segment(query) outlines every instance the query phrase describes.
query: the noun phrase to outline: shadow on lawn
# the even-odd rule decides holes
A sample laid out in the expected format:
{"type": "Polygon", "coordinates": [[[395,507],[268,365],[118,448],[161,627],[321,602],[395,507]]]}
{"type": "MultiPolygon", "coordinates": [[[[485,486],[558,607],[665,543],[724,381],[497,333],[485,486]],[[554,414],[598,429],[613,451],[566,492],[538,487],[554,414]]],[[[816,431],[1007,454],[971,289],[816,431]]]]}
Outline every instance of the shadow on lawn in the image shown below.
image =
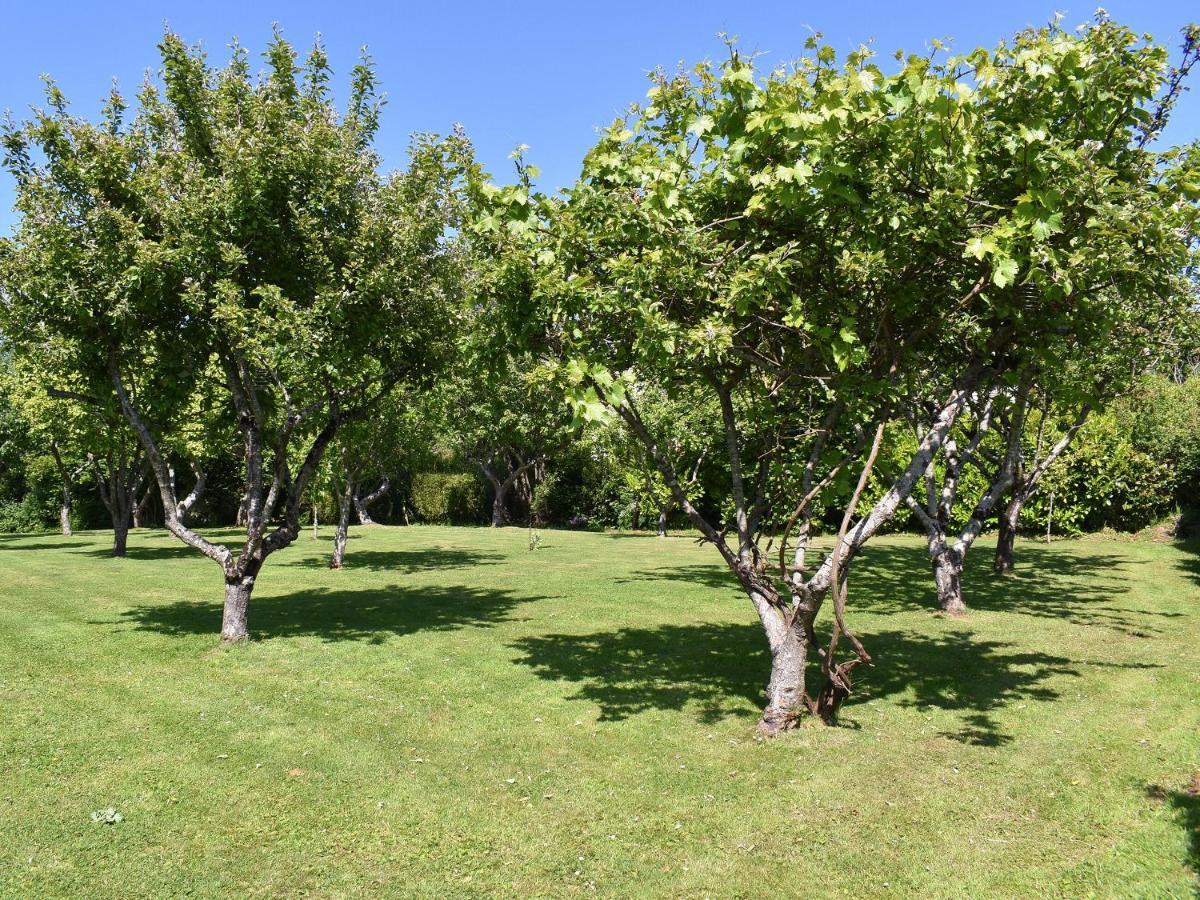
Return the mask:
{"type": "Polygon", "coordinates": [[[1153,799],[1164,803],[1174,810],[1178,820],[1188,837],[1188,842],[1185,859],[1186,865],[1200,876],[1200,769],[1192,777],[1192,783],[1186,788],[1178,790],[1165,788],[1160,785],[1149,785],[1146,789],[1146,795],[1153,799]]]}
{"type": "MultiPolygon", "coordinates": [[[[480,565],[494,565],[505,560],[501,554],[461,549],[379,550],[359,550],[351,543],[347,548],[344,565],[347,570],[362,569],[373,571],[388,571],[406,575],[434,569],[465,568],[480,565]]],[[[323,555],[289,560],[286,565],[312,568],[328,568],[328,557],[323,555]]]]}
{"type": "MultiPolygon", "coordinates": [[[[1111,601],[1130,590],[1124,576],[1126,561],[1115,555],[1027,543],[1018,545],[1018,572],[1002,578],[991,573],[991,547],[981,546],[968,556],[963,581],[965,599],[970,609],[1011,613],[1060,620],[1079,625],[1105,627],[1131,636],[1148,637],[1162,632],[1154,621],[1181,616],[1177,613],[1122,608],[1111,601]]],[[[878,615],[936,609],[936,597],[928,557],[921,546],[868,545],[854,563],[850,594],[851,609],[878,615]]],[[[685,581],[708,588],[738,590],[736,582],[719,560],[708,564],[693,564],[635,572],[627,581],[669,579],[685,581]]],[[[1195,562],[1195,570],[1200,578],[1200,557],[1195,562]]]]}
{"type": "Polygon", "coordinates": [[[1175,547],[1184,553],[1180,558],[1179,567],[1195,581],[1200,583],[1200,539],[1193,538],[1188,540],[1176,542],[1175,547]]]}
{"type": "MultiPolygon", "coordinates": [[[[423,631],[439,631],[471,626],[491,626],[503,621],[516,606],[543,598],[516,595],[512,592],[464,587],[415,587],[392,586],[379,589],[310,589],[284,595],[253,597],[250,604],[249,622],[254,639],[288,638],[313,636],[328,641],[362,641],[379,644],[389,636],[400,636],[423,631]]],[[[121,616],[138,630],[152,631],[172,636],[193,634],[216,635],[220,628],[222,608],[218,602],[180,601],[168,604],[135,607],[121,616]]]]}
{"type": "MultiPolygon", "coordinates": [[[[184,544],[180,543],[176,545],[160,546],[137,546],[131,545],[126,548],[126,559],[150,561],[158,561],[191,557],[200,558],[200,553],[184,544]]],[[[101,558],[112,558],[111,547],[75,551],[83,555],[101,558]]]]}
{"type": "MultiPolygon", "coordinates": [[[[758,624],[706,624],[630,629],[579,636],[561,634],[524,638],[511,645],[523,655],[518,661],[530,666],[541,678],[579,683],[574,697],[599,705],[602,720],[618,721],[651,709],[681,710],[691,704],[699,704],[701,721],[713,722],[730,715],[742,715],[761,704],[767,675],[765,639],[758,624]]],[[[963,728],[944,736],[967,743],[994,747],[1011,740],[993,719],[993,711],[1015,700],[1053,701],[1059,694],[1048,682],[1059,676],[1078,676],[1082,667],[1103,664],[1080,662],[1044,653],[1015,651],[1006,642],[973,640],[969,630],[931,637],[894,629],[862,636],[877,664],[858,675],[847,713],[857,704],[896,695],[909,694],[899,705],[919,708],[932,707],[963,713],[963,728]]],[[[821,677],[814,665],[808,674],[815,687],[821,677]]]]}

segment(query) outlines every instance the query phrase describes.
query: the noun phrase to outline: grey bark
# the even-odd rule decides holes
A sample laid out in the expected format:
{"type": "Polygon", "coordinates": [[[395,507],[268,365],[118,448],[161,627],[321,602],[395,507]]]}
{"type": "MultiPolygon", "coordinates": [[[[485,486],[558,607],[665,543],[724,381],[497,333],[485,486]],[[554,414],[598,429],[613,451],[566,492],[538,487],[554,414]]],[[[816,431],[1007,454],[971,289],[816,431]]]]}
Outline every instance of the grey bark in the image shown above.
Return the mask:
{"type": "Polygon", "coordinates": [[[339,569],[343,568],[348,535],[348,529],[352,504],[354,496],[354,483],[348,480],[339,499],[339,517],[335,528],[334,547],[329,565],[331,569],[339,569]]]}
{"type": "Polygon", "coordinates": [[[385,494],[389,488],[389,479],[385,476],[377,489],[365,497],[354,496],[353,503],[360,524],[364,526],[371,526],[377,524],[369,514],[369,506],[385,494]]]}
{"type": "Polygon", "coordinates": [[[237,643],[249,639],[248,620],[248,608],[257,575],[261,567],[261,561],[252,561],[239,571],[232,571],[227,574],[225,580],[225,593],[222,619],[221,640],[225,643],[237,643]]]}
{"type": "Polygon", "coordinates": [[[512,487],[529,469],[543,460],[541,456],[526,462],[518,457],[516,463],[511,469],[502,480],[492,465],[493,460],[478,460],[477,464],[493,488],[493,499],[491,519],[491,527],[502,527],[508,521],[507,508],[507,498],[512,487]]]}
{"type": "Polygon", "coordinates": [[[963,615],[966,611],[966,605],[963,599],[961,583],[963,564],[963,555],[954,546],[948,546],[943,543],[939,548],[931,548],[931,560],[939,608],[943,612],[949,615],[963,615]]]}
{"type": "Polygon", "coordinates": [[[52,456],[60,477],[61,489],[60,511],[59,516],[61,532],[63,536],[72,536],[71,515],[73,507],[73,488],[75,479],[86,469],[86,463],[73,473],[65,463],[56,442],[52,441],[50,447],[52,456]]]}

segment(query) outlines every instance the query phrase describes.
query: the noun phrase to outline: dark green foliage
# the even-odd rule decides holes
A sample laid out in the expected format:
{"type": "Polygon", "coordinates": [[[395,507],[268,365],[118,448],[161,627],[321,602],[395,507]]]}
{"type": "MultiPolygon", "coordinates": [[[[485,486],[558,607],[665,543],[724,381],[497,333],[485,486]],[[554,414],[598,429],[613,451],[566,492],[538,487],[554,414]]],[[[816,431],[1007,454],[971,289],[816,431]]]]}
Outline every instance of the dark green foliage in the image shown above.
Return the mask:
{"type": "Polygon", "coordinates": [[[1055,533],[1076,533],[1107,528],[1128,532],[1140,530],[1175,512],[1200,506],[1200,378],[1193,377],[1181,383],[1153,376],[1138,384],[1133,391],[1102,412],[1093,415],[1070,449],[1049,473],[1044,487],[1023,510],[1022,525],[1031,531],[1044,532],[1048,521],[1055,533]],[[1051,515],[1050,500],[1052,493],[1054,506],[1051,515]]]}
{"type": "Polygon", "coordinates": [[[412,478],[412,503],[419,520],[437,524],[475,524],[483,521],[483,508],[484,492],[478,479],[474,475],[463,473],[419,473],[412,478]]]}

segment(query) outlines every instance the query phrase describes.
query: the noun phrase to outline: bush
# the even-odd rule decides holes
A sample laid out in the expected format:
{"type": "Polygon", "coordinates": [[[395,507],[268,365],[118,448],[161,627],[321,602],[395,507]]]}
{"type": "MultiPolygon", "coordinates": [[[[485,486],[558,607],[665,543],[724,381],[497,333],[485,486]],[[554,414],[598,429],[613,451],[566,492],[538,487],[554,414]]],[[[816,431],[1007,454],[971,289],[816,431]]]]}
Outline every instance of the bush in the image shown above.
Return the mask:
{"type": "Polygon", "coordinates": [[[29,493],[22,500],[0,503],[0,533],[24,533],[45,531],[47,527],[46,510],[36,495],[29,493]]]}
{"type": "Polygon", "coordinates": [[[412,478],[412,503],[416,514],[421,521],[436,524],[475,524],[482,521],[484,508],[482,487],[476,477],[465,473],[418,473],[412,478]]]}

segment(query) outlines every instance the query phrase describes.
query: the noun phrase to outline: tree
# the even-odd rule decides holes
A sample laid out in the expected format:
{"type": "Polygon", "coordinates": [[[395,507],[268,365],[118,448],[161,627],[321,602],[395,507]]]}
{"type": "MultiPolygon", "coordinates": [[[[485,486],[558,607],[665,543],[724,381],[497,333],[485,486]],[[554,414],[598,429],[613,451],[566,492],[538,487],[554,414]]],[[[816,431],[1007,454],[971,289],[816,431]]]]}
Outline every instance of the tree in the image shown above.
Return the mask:
{"type": "MultiPolygon", "coordinates": [[[[681,474],[684,488],[696,504],[704,491],[701,475],[706,455],[716,452],[718,436],[713,427],[717,416],[709,396],[690,391],[674,398],[659,386],[643,386],[635,384],[631,389],[647,428],[671,463],[673,469],[681,474]]],[[[656,517],[657,536],[666,537],[669,520],[677,507],[676,500],[644,445],[617,423],[617,427],[605,429],[614,433],[610,442],[612,456],[621,468],[627,486],[637,499],[638,510],[633,527],[637,529],[642,505],[648,505],[656,517]]]]}
{"type": "Polygon", "coordinates": [[[395,391],[372,415],[347,424],[338,432],[329,481],[336,497],[338,513],[330,568],[343,568],[352,509],[356,511],[361,525],[370,526],[375,524],[369,513],[369,506],[388,491],[391,478],[406,467],[429,446],[432,439],[427,417],[416,398],[395,391]],[[374,485],[368,494],[362,493],[366,484],[374,485]]]}
{"type": "Polygon", "coordinates": [[[479,470],[491,488],[491,526],[502,527],[509,521],[509,507],[515,490],[520,490],[526,506],[531,501],[534,488],[552,454],[567,445],[573,433],[571,408],[564,400],[558,367],[551,363],[539,363],[533,356],[509,353],[501,348],[485,351],[482,344],[502,341],[501,337],[468,330],[472,346],[462,348],[453,374],[442,383],[439,393],[444,441],[458,458],[479,470]]]}
{"type": "Polygon", "coordinates": [[[537,197],[524,185],[479,185],[475,192],[491,206],[475,227],[498,245],[528,248],[504,282],[510,321],[540,320],[543,339],[569,359],[581,417],[619,416],[644,445],[682,509],[727,563],[759,615],[773,658],[761,728],[768,735],[793,726],[805,709],[830,719],[851,689],[850,672],[872,658],[846,623],[846,575],[864,545],[904,503],[973,396],[1052,350],[1056,333],[1099,336],[1130,302],[1171,297],[1181,249],[1170,211],[1177,195],[1155,185],[1154,157],[1135,143],[1165,65],[1165,53],[1104,18],[1074,34],[1050,27],[1022,32],[1010,44],[944,59],[910,56],[889,76],[861,48],[838,66],[834,51],[814,40],[801,60],[761,77],[736,49],[722,67],[655,77],[648,104],[612,126],[588,155],[581,179],[559,199],[537,197]],[[634,371],[639,382],[707,391],[719,408],[732,510],[724,524],[702,515],[642,417],[629,388],[634,371]],[[889,486],[867,510],[857,511],[889,420],[917,399],[934,399],[925,429],[908,457],[885,474],[889,486]],[[844,497],[835,546],[813,567],[806,563],[807,540],[791,541],[820,497],[844,497]],[[811,693],[804,678],[810,647],[819,656],[824,684],[811,693]],[[834,609],[828,641],[817,640],[816,621],[826,596],[834,609]],[[839,661],[843,641],[854,655],[839,661]]]}
{"type": "Polygon", "coordinates": [[[1019,460],[1028,390],[1028,382],[1023,379],[1015,390],[1006,393],[993,389],[975,395],[968,407],[969,425],[963,429],[963,416],[942,445],[941,460],[931,460],[924,473],[925,499],[924,505],[911,494],[904,500],[925,530],[940,610],[951,615],[962,615],[966,610],[962,589],[962,574],[965,557],[982,531],[992,509],[1013,483],[1019,460]],[[969,473],[968,466],[975,466],[984,473],[986,486],[966,517],[960,517],[956,508],[962,486],[969,473]],[[993,418],[1008,418],[1006,444],[996,452],[985,447],[986,438],[991,437],[993,418]],[[963,431],[961,442],[954,431],[963,431]]]}
{"type": "Polygon", "coordinates": [[[372,146],[381,106],[369,61],[354,68],[346,111],[339,114],[330,98],[328,62],[319,43],[299,67],[292,47],[277,34],[266,49],[267,73],[254,78],[245,51],[237,45],[224,68],[212,69],[203,54],[169,32],[162,40],[163,86],[144,85],[135,117],[126,125],[124,100],[115,93],[98,125],[72,116],[57,89],[50,88],[50,109],[5,133],[6,163],[17,178],[21,223],[6,247],[4,328],[18,346],[30,348],[39,329],[92,353],[141,445],[157,484],[168,531],[220,565],[226,586],[221,638],[235,642],[248,637],[247,609],[256,578],[267,556],[296,540],[301,496],[340,426],[371,411],[398,384],[422,384],[436,368],[453,316],[456,264],[450,232],[455,217],[454,182],[469,148],[463,136],[415,138],[407,169],[382,178],[372,146]],[[231,411],[244,449],[245,540],[238,549],[210,540],[185,523],[167,455],[178,414],[196,394],[231,411]]]}

